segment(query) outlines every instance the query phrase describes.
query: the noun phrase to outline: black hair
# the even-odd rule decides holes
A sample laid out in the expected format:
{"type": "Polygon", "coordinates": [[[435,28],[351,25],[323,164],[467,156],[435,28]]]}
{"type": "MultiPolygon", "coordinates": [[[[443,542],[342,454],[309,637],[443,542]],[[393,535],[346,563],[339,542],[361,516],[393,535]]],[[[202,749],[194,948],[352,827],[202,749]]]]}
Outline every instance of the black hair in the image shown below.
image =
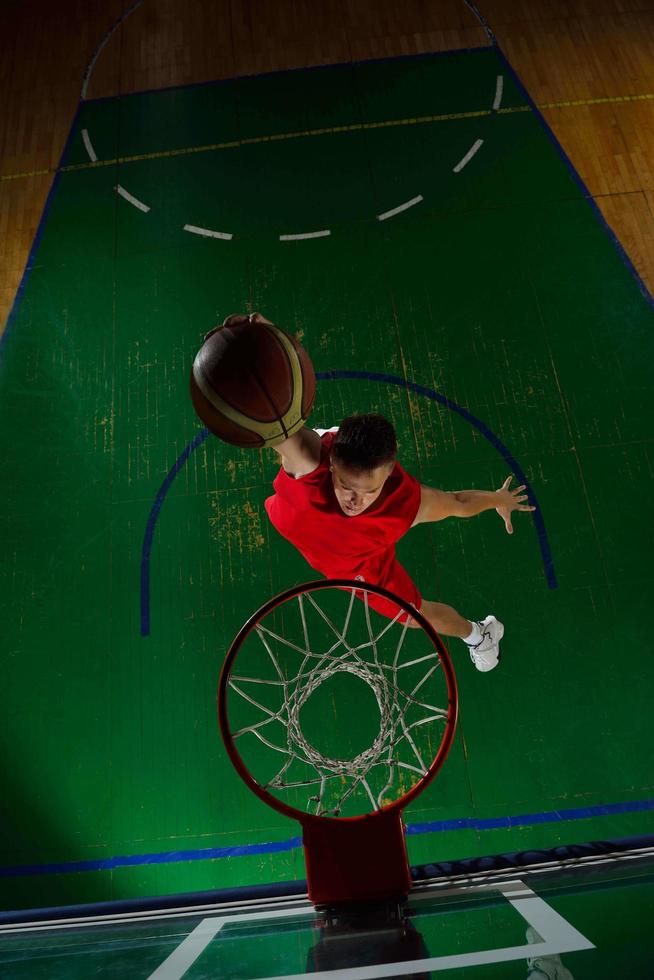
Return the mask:
{"type": "Polygon", "coordinates": [[[335,461],[350,469],[361,471],[371,471],[377,467],[395,461],[397,444],[394,426],[384,417],[375,413],[350,416],[343,420],[332,444],[332,456],[335,461]]]}

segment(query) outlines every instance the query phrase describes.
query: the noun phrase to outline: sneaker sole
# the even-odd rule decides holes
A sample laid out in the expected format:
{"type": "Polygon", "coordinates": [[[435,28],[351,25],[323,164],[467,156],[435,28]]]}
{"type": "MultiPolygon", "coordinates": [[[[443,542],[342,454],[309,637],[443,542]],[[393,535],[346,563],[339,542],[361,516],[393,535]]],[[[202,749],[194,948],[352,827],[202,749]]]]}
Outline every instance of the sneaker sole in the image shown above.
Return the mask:
{"type": "Polygon", "coordinates": [[[492,666],[486,667],[480,667],[473,661],[475,668],[480,672],[485,672],[483,673],[489,672],[495,669],[499,664],[501,656],[498,652],[497,660],[492,666]]]}

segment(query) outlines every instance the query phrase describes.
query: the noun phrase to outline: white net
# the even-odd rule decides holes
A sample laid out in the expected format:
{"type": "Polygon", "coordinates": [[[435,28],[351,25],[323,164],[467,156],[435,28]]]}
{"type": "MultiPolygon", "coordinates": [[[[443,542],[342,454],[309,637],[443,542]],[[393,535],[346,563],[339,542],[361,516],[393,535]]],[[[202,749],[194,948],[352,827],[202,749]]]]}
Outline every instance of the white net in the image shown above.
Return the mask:
{"type": "Polygon", "coordinates": [[[448,694],[439,652],[424,631],[398,622],[402,609],[393,620],[384,619],[369,608],[367,591],[335,589],[301,593],[260,621],[235,660],[229,680],[229,718],[234,745],[259,785],[298,809],[324,816],[348,816],[379,809],[403,794],[425,776],[440,746],[448,715],[448,694]]]}

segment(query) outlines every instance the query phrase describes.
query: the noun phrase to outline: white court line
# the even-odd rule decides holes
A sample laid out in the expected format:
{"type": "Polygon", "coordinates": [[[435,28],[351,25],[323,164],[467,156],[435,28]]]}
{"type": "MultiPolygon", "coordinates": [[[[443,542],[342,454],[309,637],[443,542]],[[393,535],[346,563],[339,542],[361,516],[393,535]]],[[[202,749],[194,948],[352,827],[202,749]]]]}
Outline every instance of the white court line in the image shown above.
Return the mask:
{"type": "Polygon", "coordinates": [[[96,162],[98,158],[91,143],[91,141],[87,129],[82,129],[82,138],[88,155],[92,162],[96,162]]]}
{"type": "Polygon", "coordinates": [[[298,234],[279,235],[279,241],[291,241],[312,239],[330,236],[331,234],[331,230],[322,230],[314,232],[298,234]]]}
{"type": "Polygon", "coordinates": [[[131,204],[140,210],[146,213],[150,211],[150,207],[137,199],[120,185],[116,185],[114,188],[116,192],[131,204]]]}
{"type": "Polygon", "coordinates": [[[486,35],[492,44],[495,44],[495,36],[490,26],[480,12],[475,4],[472,0],[463,0],[466,5],[477,19],[482,27],[486,35]]]}
{"type": "Polygon", "coordinates": [[[81,99],[85,100],[92,73],[95,65],[102,51],[107,43],[114,33],[122,24],[141,4],[144,0],[135,0],[135,2],[117,19],[109,30],[102,39],[96,48],[91,59],[84,72],[81,90],[81,99]]]}
{"type": "Polygon", "coordinates": [[[188,224],[184,224],[184,230],[186,231],[204,237],[215,238],[223,240],[230,240],[234,237],[232,233],[226,233],[212,230],[188,224]]]}
{"type": "Polygon", "coordinates": [[[465,155],[453,169],[453,173],[458,173],[467,165],[483,144],[484,140],[478,138],[465,155]]]}
{"type": "MultiPolygon", "coordinates": [[[[509,947],[383,964],[306,973],[275,977],[268,980],[374,980],[378,978],[432,972],[527,959],[536,956],[544,956],[595,948],[593,944],[519,879],[508,882],[442,891],[439,895],[490,892],[499,892],[541,937],[542,942],[509,947]]],[[[259,915],[248,914],[205,918],[150,976],[148,980],[180,980],[225,924],[314,914],[314,908],[266,912],[259,915]]]]}
{"type": "Polygon", "coordinates": [[[497,888],[525,920],[542,937],[543,943],[527,944],[528,956],[544,956],[585,949],[594,949],[594,945],[548,904],[521,881],[501,883],[497,888]]]}
{"type": "Polygon", "coordinates": [[[243,923],[303,915],[315,915],[315,909],[312,905],[307,908],[301,909],[274,910],[258,914],[246,914],[231,916],[223,916],[203,919],[157,969],[149,976],[148,980],[179,980],[195,961],[226,923],[243,923]]]}
{"type": "Polygon", "coordinates": [[[415,197],[395,208],[377,215],[377,220],[382,221],[392,217],[400,213],[421,202],[423,198],[422,194],[415,197]]]}
{"type": "Polygon", "coordinates": [[[504,79],[502,75],[498,75],[496,82],[496,90],[492,108],[496,112],[499,108],[502,100],[504,79]]]}

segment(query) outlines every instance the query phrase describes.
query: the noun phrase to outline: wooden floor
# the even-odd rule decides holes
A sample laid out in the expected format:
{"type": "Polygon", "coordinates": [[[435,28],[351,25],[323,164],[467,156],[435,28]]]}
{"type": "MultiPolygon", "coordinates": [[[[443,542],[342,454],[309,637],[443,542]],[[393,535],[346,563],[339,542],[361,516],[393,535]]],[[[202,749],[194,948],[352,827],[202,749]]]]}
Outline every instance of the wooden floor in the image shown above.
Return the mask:
{"type": "MultiPolygon", "coordinates": [[[[484,45],[489,40],[476,15],[460,0],[374,0],[155,0],[132,3],[115,0],[63,0],[55,5],[41,0],[10,1],[0,7],[0,330],[4,329],[80,96],[87,67],[93,65],[86,95],[91,98],[275,70],[484,45]]],[[[557,136],[649,288],[654,292],[654,0],[479,0],[479,10],[557,136]]]]}

